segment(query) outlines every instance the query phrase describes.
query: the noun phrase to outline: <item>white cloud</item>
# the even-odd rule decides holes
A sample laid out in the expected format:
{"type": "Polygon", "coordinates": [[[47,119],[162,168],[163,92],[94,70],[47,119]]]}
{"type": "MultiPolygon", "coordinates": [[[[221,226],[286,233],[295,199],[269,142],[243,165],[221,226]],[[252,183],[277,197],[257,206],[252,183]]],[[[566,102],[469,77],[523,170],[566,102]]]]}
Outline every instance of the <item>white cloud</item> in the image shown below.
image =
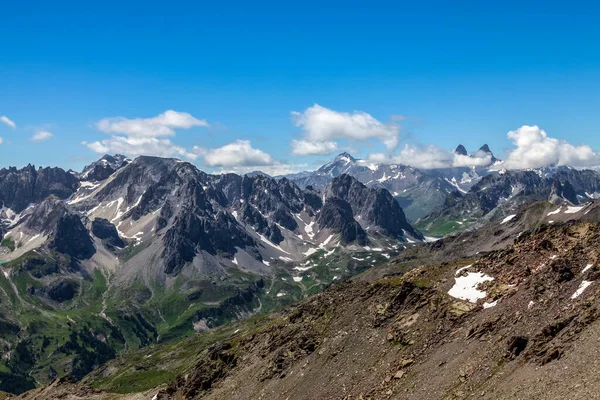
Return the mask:
{"type": "Polygon", "coordinates": [[[275,161],[271,155],[258,149],[253,148],[250,141],[246,140],[236,140],[236,141],[215,149],[205,149],[198,147],[194,147],[194,152],[204,157],[205,164],[209,166],[229,168],[234,167],[256,167],[273,165],[275,161]]]}
{"type": "Polygon", "coordinates": [[[133,157],[141,155],[151,155],[163,157],[179,157],[194,160],[198,157],[197,153],[186,149],[173,143],[165,136],[175,136],[175,129],[189,129],[195,126],[209,127],[210,125],[203,119],[198,119],[187,113],[168,110],[163,113],[151,118],[140,118],[128,119],[123,117],[105,118],[96,123],[96,128],[105,133],[112,134],[110,138],[90,143],[84,142],[81,143],[96,153],[122,153],[133,157]]]}
{"type": "Polygon", "coordinates": [[[43,130],[40,130],[35,133],[30,139],[30,141],[35,142],[39,142],[46,141],[54,137],[54,136],[51,132],[43,130]]]}
{"type": "Polygon", "coordinates": [[[298,164],[284,163],[275,159],[269,154],[259,149],[253,148],[251,142],[247,140],[238,140],[215,149],[207,149],[196,146],[192,150],[195,154],[204,158],[204,165],[211,167],[220,167],[219,173],[226,173],[231,172],[239,174],[243,174],[256,171],[261,171],[271,176],[283,175],[298,172],[307,166],[304,164],[298,164]]]}
{"type": "Polygon", "coordinates": [[[471,155],[460,155],[433,145],[412,145],[406,144],[398,154],[388,155],[381,153],[373,153],[368,155],[368,161],[378,163],[388,163],[409,165],[416,168],[425,169],[431,169],[457,167],[483,167],[491,165],[491,155],[479,151],[471,155]]]}
{"type": "Polygon", "coordinates": [[[150,138],[175,135],[175,129],[188,129],[197,126],[209,127],[209,124],[204,119],[200,120],[187,113],[168,110],[163,113],[151,118],[141,118],[129,119],[122,117],[106,118],[102,119],[96,123],[97,128],[102,132],[109,133],[123,134],[132,137],[150,138]]]}
{"type": "Polygon", "coordinates": [[[600,166],[600,154],[591,149],[588,145],[572,145],[566,141],[548,137],[547,133],[537,126],[530,126],[526,125],[516,130],[508,132],[507,137],[512,140],[516,148],[508,153],[508,158],[498,167],[510,169],[518,169],[539,168],[553,164],[558,165],[568,165],[576,168],[600,166]]]}
{"type": "Polygon", "coordinates": [[[134,157],[142,155],[150,155],[162,157],[179,157],[192,160],[196,159],[198,155],[172,143],[169,139],[128,137],[118,136],[113,136],[111,138],[90,143],[84,141],[81,143],[96,153],[105,154],[109,153],[116,154],[125,154],[134,157]]]}
{"type": "Polygon", "coordinates": [[[396,162],[412,166],[416,168],[430,169],[437,168],[444,168],[452,166],[453,160],[453,156],[450,152],[433,145],[421,146],[410,145],[406,144],[396,158],[395,156],[396,162]]]}
{"type": "Polygon", "coordinates": [[[354,111],[353,113],[339,112],[315,104],[302,112],[292,112],[292,121],[296,126],[301,128],[304,133],[304,140],[320,142],[326,142],[340,139],[365,141],[371,139],[377,139],[384,143],[388,149],[394,149],[397,145],[400,132],[400,126],[393,122],[387,123],[382,123],[370,115],[362,111],[354,111]]]}
{"type": "Polygon", "coordinates": [[[292,140],[291,143],[292,150],[292,154],[297,155],[327,155],[339,151],[339,148],[336,142],[330,141],[325,141],[321,142],[302,140],[292,140]]]}
{"type": "Polygon", "coordinates": [[[454,153],[453,156],[453,167],[482,167],[489,166],[492,162],[492,155],[486,153],[482,151],[478,151],[471,155],[462,155],[454,153]]]}
{"type": "Polygon", "coordinates": [[[0,116],[0,121],[13,129],[17,128],[16,127],[16,125],[14,121],[3,115],[4,116],[0,116]]]}
{"type": "Polygon", "coordinates": [[[260,171],[271,176],[277,176],[291,174],[306,170],[308,164],[291,164],[283,163],[276,161],[273,165],[265,166],[240,166],[227,168],[223,168],[217,173],[234,173],[242,175],[251,172],[260,171]]]}
{"type": "Polygon", "coordinates": [[[1,136],[0,138],[0,144],[4,143],[3,142],[3,138],[1,136]]]}

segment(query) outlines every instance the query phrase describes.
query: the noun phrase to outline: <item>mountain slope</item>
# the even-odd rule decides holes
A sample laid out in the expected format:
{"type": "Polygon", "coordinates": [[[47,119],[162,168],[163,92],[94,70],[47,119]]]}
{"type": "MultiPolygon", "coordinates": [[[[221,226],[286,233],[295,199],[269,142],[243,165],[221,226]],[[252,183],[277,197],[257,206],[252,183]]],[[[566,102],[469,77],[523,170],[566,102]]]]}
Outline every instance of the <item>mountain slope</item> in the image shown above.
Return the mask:
{"type": "MultiPolygon", "coordinates": [[[[140,382],[140,377],[168,373],[170,367],[181,368],[186,348],[193,349],[194,361],[165,386],[143,392],[144,397],[160,399],[252,399],[256,398],[325,399],[362,398],[421,399],[457,398],[514,399],[594,398],[600,383],[589,376],[598,348],[600,306],[598,292],[598,251],[595,245],[600,239],[599,223],[571,222],[546,225],[522,234],[514,244],[474,257],[436,264],[424,264],[414,268],[403,262],[393,262],[381,269],[373,269],[356,279],[340,283],[282,312],[261,320],[240,324],[183,342],[177,348],[157,346],[129,359],[117,360],[86,379],[86,384],[101,388],[114,388],[127,382],[140,382]]],[[[51,400],[67,392],[94,394],[100,399],[135,399],[138,394],[120,395],[91,391],[88,386],[59,382],[42,394],[51,400]]]]}

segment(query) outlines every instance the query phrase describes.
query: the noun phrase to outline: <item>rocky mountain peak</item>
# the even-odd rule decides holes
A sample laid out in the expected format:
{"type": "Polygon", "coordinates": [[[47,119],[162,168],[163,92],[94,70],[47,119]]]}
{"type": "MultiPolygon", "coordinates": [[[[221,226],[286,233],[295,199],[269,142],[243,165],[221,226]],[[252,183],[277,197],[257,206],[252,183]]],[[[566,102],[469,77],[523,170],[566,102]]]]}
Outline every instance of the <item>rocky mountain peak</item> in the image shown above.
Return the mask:
{"type": "Polygon", "coordinates": [[[351,162],[355,162],[356,160],[354,157],[347,152],[342,152],[335,157],[334,162],[343,162],[347,163],[351,162]]]}
{"type": "Polygon", "coordinates": [[[454,151],[456,154],[466,156],[468,155],[468,153],[465,147],[461,144],[459,144],[454,151]]]}
{"type": "Polygon", "coordinates": [[[491,162],[492,164],[500,160],[494,156],[494,155],[487,144],[483,144],[478,151],[480,153],[484,153],[491,156],[491,162]]]}
{"type": "Polygon", "coordinates": [[[479,151],[482,151],[486,153],[492,153],[488,145],[486,144],[485,144],[480,147],[479,151]]]}
{"type": "Polygon", "coordinates": [[[100,181],[106,179],[116,171],[132,161],[125,156],[120,154],[112,155],[105,154],[102,158],[86,166],[80,175],[80,179],[88,181],[100,181]]]}

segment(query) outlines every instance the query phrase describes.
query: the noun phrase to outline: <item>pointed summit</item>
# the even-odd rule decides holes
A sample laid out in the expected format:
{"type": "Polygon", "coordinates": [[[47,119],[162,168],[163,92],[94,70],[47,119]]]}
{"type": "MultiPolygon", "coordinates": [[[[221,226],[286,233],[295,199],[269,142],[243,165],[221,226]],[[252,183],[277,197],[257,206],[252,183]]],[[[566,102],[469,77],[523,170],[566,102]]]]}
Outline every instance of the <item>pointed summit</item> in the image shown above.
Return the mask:
{"type": "Polygon", "coordinates": [[[482,152],[491,156],[491,162],[492,164],[498,161],[499,161],[494,155],[487,144],[483,144],[485,145],[482,145],[478,151],[478,152],[482,152]]]}
{"type": "Polygon", "coordinates": [[[347,172],[348,168],[352,167],[356,161],[356,159],[346,152],[342,152],[335,157],[332,161],[324,165],[317,170],[318,173],[331,175],[329,176],[333,177],[337,177],[343,173],[347,172]]]}
{"type": "Polygon", "coordinates": [[[460,143],[454,151],[455,153],[460,155],[467,156],[468,154],[466,148],[461,144],[460,143]]]}
{"type": "Polygon", "coordinates": [[[488,145],[486,144],[484,144],[484,145],[480,147],[479,151],[482,151],[486,153],[490,153],[490,154],[492,153],[488,145]]]}
{"type": "Polygon", "coordinates": [[[335,157],[334,162],[338,161],[342,161],[347,163],[350,162],[355,162],[356,160],[353,156],[346,152],[342,152],[335,157]]]}

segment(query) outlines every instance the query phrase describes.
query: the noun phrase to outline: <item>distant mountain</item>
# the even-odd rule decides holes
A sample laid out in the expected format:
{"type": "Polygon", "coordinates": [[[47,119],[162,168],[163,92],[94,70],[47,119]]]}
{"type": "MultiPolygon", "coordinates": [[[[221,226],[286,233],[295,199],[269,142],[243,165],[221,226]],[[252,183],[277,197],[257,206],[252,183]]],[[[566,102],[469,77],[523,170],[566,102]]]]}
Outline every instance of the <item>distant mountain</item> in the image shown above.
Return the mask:
{"type": "MultiPolygon", "coordinates": [[[[487,166],[479,167],[453,167],[433,169],[419,169],[400,164],[393,164],[375,163],[357,159],[345,152],[338,155],[330,162],[311,172],[303,172],[285,176],[302,188],[311,187],[319,189],[325,187],[334,178],[344,174],[350,175],[369,187],[387,189],[394,197],[402,207],[408,219],[414,221],[428,214],[443,204],[447,196],[457,190],[465,194],[481,177],[489,173],[487,166]]],[[[490,155],[490,163],[499,161],[491,152],[488,146],[484,145],[472,156],[478,156],[482,152],[490,155]]],[[[469,156],[464,146],[459,145],[454,152],[464,156],[469,156]]]]}
{"type": "Polygon", "coordinates": [[[568,167],[558,167],[524,171],[502,171],[490,174],[482,178],[465,194],[456,192],[447,198],[445,203],[430,214],[417,221],[416,226],[432,235],[443,235],[448,233],[481,226],[488,221],[500,218],[513,213],[524,204],[533,201],[547,201],[554,204],[567,203],[573,205],[580,205],[600,197],[600,172],[589,170],[578,170],[568,167]]]}

